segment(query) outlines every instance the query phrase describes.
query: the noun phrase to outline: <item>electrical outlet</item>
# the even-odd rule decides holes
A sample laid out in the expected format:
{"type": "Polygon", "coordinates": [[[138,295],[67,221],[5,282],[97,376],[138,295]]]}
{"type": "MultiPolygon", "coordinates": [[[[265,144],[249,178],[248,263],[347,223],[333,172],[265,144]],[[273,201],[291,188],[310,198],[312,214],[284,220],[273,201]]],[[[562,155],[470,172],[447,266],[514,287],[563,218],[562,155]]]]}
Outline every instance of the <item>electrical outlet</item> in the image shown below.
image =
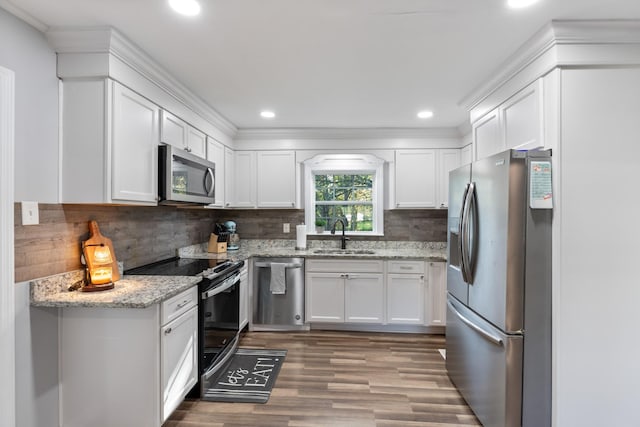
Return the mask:
{"type": "Polygon", "coordinates": [[[39,217],[38,202],[26,201],[21,201],[22,215],[22,225],[35,225],[39,224],[39,217]]]}
{"type": "Polygon", "coordinates": [[[283,223],[283,233],[290,233],[290,223],[283,223]]]}

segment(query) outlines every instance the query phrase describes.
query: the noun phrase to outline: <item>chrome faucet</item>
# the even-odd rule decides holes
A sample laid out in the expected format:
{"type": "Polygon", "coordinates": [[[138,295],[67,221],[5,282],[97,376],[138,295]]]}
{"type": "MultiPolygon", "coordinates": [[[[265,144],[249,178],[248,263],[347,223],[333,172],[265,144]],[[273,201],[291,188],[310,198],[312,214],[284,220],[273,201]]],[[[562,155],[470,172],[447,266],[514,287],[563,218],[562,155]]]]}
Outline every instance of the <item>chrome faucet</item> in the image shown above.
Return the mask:
{"type": "Polygon", "coordinates": [[[351,239],[345,236],[345,231],[346,225],[343,219],[337,219],[334,223],[331,230],[331,234],[335,234],[336,228],[337,223],[339,222],[343,225],[342,226],[341,249],[346,249],[346,241],[351,239]]]}

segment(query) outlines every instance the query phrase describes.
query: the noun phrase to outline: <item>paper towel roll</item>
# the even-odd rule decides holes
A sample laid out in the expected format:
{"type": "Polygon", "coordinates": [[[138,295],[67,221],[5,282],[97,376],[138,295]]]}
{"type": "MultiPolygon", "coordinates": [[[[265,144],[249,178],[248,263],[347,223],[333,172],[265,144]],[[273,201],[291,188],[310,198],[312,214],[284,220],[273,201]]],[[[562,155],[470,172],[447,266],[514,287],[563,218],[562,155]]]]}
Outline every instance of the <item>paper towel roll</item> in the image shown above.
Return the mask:
{"type": "Polygon", "coordinates": [[[296,234],[297,232],[296,241],[296,249],[299,250],[305,250],[307,245],[307,239],[306,226],[303,224],[301,224],[296,226],[296,234]]]}

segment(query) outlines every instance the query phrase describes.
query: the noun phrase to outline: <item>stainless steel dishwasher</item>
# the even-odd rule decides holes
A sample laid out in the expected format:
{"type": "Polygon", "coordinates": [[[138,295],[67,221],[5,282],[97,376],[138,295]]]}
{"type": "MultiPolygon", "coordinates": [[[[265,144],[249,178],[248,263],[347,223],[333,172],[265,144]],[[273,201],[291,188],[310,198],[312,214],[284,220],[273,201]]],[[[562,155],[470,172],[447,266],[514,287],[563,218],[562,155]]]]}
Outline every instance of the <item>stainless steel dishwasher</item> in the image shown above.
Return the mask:
{"type": "Polygon", "coordinates": [[[253,258],[252,321],[250,326],[252,330],[307,330],[310,328],[304,322],[305,293],[304,272],[304,258],[253,258]]]}

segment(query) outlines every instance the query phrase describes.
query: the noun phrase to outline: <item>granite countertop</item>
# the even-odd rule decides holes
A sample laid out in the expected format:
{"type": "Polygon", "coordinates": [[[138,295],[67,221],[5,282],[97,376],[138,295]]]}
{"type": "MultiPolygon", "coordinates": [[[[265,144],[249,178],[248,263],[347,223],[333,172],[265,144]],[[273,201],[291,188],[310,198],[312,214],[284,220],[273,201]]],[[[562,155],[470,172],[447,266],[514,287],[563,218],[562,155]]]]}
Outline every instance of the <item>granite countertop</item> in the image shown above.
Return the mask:
{"type": "Polygon", "coordinates": [[[83,269],[31,281],[31,305],[43,307],[90,307],[113,308],[145,308],[156,304],[192,287],[202,280],[202,277],[180,276],[125,276],[120,280],[114,283],[114,288],[109,290],[93,292],[71,291],[67,290],[70,285],[79,280],[85,275],[83,269]]]}
{"type": "Polygon", "coordinates": [[[314,244],[303,251],[295,248],[295,242],[284,240],[249,240],[241,241],[239,250],[229,251],[219,254],[207,252],[207,244],[196,245],[181,249],[178,254],[182,258],[204,258],[219,259],[246,260],[252,257],[302,257],[310,259],[319,258],[349,259],[350,258],[423,260],[437,262],[446,262],[446,242],[349,242],[346,250],[340,250],[333,241],[319,241],[307,242],[314,244]]]}
{"type": "MultiPolygon", "coordinates": [[[[145,308],[167,299],[197,284],[203,278],[186,276],[125,276],[115,283],[114,289],[95,292],[68,291],[68,287],[84,277],[83,269],[34,280],[31,283],[31,305],[43,307],[91,307],[114,308],[145,308]]],[[[295,249],[295,240],[246,240],[240,242],[240,249],[219,254],[207,252],[207,243],[190,246],[179,250],[177,255],[183,258],[200,258],[242,260],[247,260],[251,257],[290,257],[347,259],[351,258],[419,260],[439,262],[446,262],[446,242],[378,242],[350,241],[346,252],[339,249],[337,240],[309,241],[306,250],[295,249]]]]}

